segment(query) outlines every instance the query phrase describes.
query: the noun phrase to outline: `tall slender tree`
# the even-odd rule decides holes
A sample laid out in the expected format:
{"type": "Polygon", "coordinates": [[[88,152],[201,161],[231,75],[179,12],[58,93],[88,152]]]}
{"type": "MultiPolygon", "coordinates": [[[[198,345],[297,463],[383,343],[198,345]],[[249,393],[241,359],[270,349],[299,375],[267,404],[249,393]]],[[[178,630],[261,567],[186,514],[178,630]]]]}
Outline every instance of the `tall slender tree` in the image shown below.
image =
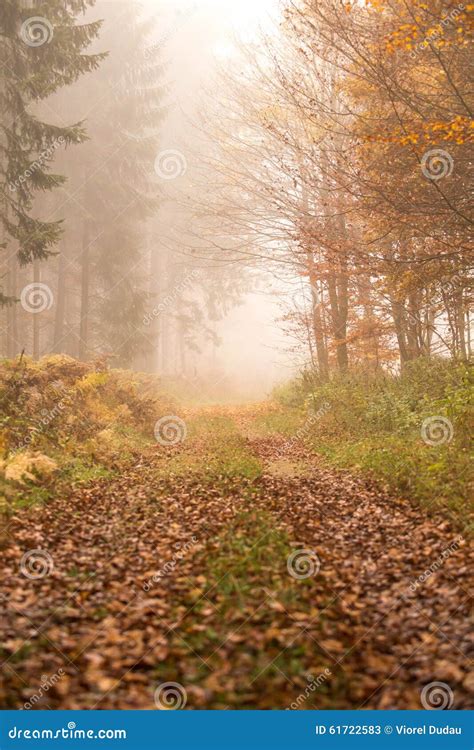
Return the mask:
{"type": "Polygon", "coordinates": [[[129,363],[136,353],[148,345],[142,329],[147,295],[149,247],[147,221],[156,209],[160,188],[154,165],[159,149],[164,87],[159,45],[153,44],[154,21],[143,17],[139,3],[118,1],[113,3],[98,0],[93,11],[105,18],[99,44],[109,52],[107,59],[97,72],[74,89],[74,98],[66,92],[55,105],[64,113],[72,111],[76,117],[86,116],[89,140],[70,155],[65,166],[75,198],[73,202],[64,194],[69,258],[61,265],[58,286],[60,300],[73,298],[72,286],[81,289],[77,299],[72,299],[68,311],[61,305],[61,314],[56,317],[54,348],[59,351],[64,345],[64,330],[69,327],[77,331],[74,353],[84,360],[100,352],[115,353],[118,362],[129,363]]]}
{"type": "Polygon", "coordinates": [[[0,10],[1,63],[0,78],[0,170],[1,220],[6,236],[4,248],[9,240],[17,240],[20,262],[26,263],[46,257],[60,236],[60,223],[35,218],[30,214],[36,190],[48,191],[61,184],[65,178],[50,172],[48,168],[57,147],[82,142],[85,138],[85,132],[80,122],[67,127],[48,124],[38,119],[33,106],[48,97],[62,87],[71,84],[83,74],[95,69],[103,58],[103,54],[88,55],[83,52],[100,30],[100,22],[77,25],[78,16],[95,0],[46,0],[33,5],[11,0],[3,0],[0,10]]]}
{"type": "Polygon", "coordinates": [[[103,58],[103,54],[84,54],[85,50],[99,31],[100,22],[78,25],[78,18],[94,0],[44,0],[37,2],[22,0],[3,0],[0,9],[0,246],[2,253],[2,285],[0,289],[0,306],[7,304],[10,308],[7,314],[7,354],[13,356],[16,344],[17,324],[14,304],[17,300],[16,277],[17,267],[48,258],[61,236],[61,220],[50,221],[47,216],[39,219],[35,211],[35,196],[52,190],[64,182],[65,177],[51,172],[51,164],[57,149],[82,142],[86,136],[81,122],[61,126],[44,121],[38,114],[38,105],[60,89],[73,83],[83,74],[94,70],[103,58]]]}

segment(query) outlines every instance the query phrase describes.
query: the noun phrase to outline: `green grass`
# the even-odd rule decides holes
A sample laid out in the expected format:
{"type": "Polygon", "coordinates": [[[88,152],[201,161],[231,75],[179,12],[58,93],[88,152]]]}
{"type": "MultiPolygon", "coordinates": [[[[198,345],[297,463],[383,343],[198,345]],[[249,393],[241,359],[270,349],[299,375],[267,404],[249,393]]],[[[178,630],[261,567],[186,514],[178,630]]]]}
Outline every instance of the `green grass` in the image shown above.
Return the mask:
{"type": "Polygon", "coordinates": [[[75,486],[80,485],[84,486],[100,479],[110,479],[118,473],[97,462],[88,461],[84,458],[77,457],[68,462],[60,469],[60,478],[75,486]]]}
{"type": "Polygon", "coordinates": [[[217,556],[211,556],[208,566],[208,578],[215,582],[215,590],[223,603],[223,611],[232,608],[244,609],[245,602],[252,593],[256,582],[264,581],[269,586],[278,586],[286,559],[292,550],[285,532],[275,528],[275,521],[268,513],[244,511],[236,517],[220,540],[217,556]]]}
{"type": "Polygon", "coordinates": [[[473,417],[473,380],[470,365],[442,360],[423,360],[411,364],[401,376],[356,372],[323,384],[308,376],[281,388],[275,394],[281,409],[258,418],[260,427],[265,432],[278,431],[286,436],[293,435],[305,424],[306,444],[337,466],[369,473],[393,491],[417,502],[430,509],[444,512],[460,527],[467,531],[472,525],[472,489],[474,477],[471,444],[473,417]],[[432,446],[423,441],[421,430],[424,420],[438,416],[448,419],[452,426],[452,440],[432,446]],[[308,422],[308,409],[323,410],[313,424],[308,422]]]}
{"type": "Polygon", "coordinates": [[[293,437],[304,422],[304,416],[301,409],[291,408],[284,408],[277,410],[272,410],[265,413],[259,414],[256,418],[254,423],[257,427],[260,433],[267,436],[277,433],[289,438],[293,437]]]}
{"type": "MultiPolygon", "coordinates": [[[[327,656],[314,640],[308,647],[307,638],[300,637],[301,627],[297,618],[307,618],[314,632],[321,628],[325,615],[321,613],[333,594],[325,594],[319,576],[297,581],[290,575],[287,566],[288,555],[294,550],[285,531],[280,528],[271,514],[253,507],[254,501],[248,498],[242,510],[218,537],[211,540],[195,561],[199,576],[190,583],[187,604],[192,615],[187,616],[188,630],[175,647],[182,654],[179,663],[165,662],[156,669],[156,677],[160,680],[168,680],[171,673],[183,678],[187,685],[210,685],[214,695],[205,707],[222,708],[228,705],[241,709],[252,708],[288,707],[298,695],[298,685],[304,686],[311,671],[319,672],[329,665],[327,656]],[[264,641],[256,640],[256,635],[266,632],[264,641]],[[293,684],[283,677],[282,673],[290,678],[293,684]]],[[[329,685],[322,685],[314,701],[326,701],[330,689],[329,685]]],[[[308,701],[304,708],[313,708],[312,702],[308,701]]]]}
{"type": "Polygon", "coordinates": [[[10,498],[10,505],[9,510],[24,508],[45,503],[54,495],[53,486],[38,486],[30,482],[28,482],[19,492],[10,498]]]}
{"type": "Polygon", "coordinates": [[[16,510],[46,503],[53,498],[70,491],[74,487],[83,488],[101,479],[111,479],[119,473],[117,471],[100,463],[89,457],[75,457],[71,459],[68,455],[56,452],[50,456],[58,462],[58,469],[52,476],[37,481],[27,480],[21,485],[0,479],[0,499],[4,499],[0,506],[7,515],[16,510]]]}
{"type": "Polygon", "coordinates": [[[442,511],[452,518],[454,522],[468,530],[471,522],[469,517],[472,512],[468,498],[469,488],[472,483],[472,460],[466,450],[447,448],[431,448],[421,444],[416,437],[406,438],[391,436],[385,438],[383,444],[379,439],[372,437],[349,443],[337,441],[324,441],[312,436],[313,448],[338,467],[354,469],[369,473],[381,481],[394,492],[417,501],[426,508],[436,511],[442,511]]]}
{"type": "Polygon", "coordinates": [[[234,478],[239,477],[253,480],[260,476],[262,469],[260,462],[252,453],[248,447],[245,440],[238,432],[232,419],[225,416],[216,416],[200,415],[186,420],[188,434],[178,454],[167,458],[165,463],[158,472],[167,478],[171,475],[184,476],[194,476],[211,483],[215,482],[220,478],[234,478]]]}

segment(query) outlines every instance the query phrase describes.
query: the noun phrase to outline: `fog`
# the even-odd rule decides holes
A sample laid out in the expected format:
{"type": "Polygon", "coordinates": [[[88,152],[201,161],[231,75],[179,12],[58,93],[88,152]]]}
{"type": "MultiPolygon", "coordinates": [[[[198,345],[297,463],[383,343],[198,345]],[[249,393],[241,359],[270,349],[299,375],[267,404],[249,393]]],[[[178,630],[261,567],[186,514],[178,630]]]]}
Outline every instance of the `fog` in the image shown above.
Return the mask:
{"type": "MultiPolygon", "coordinates": [[[[3,105],[1,218],[3,255],[0,292],[1,355],[9,359],[23,353],[35,359],[56,353],[187,382],[208,400],[262,399],[277,384],[308,367],[324,380],[353,366],[393,370],[418,357],[436,355],[468,358],[472,345],[467,189],[469,160],[463,147],[468,126],[462,115],[443,125],[444,108],[433,105],[425,115],[426,147],[434,145],[439,132],[454,138],[451,150],[406,148],[420,142],[418,107],[408,114],[403,137],[399,135],[400,111],[389,113],[394,98],[367,59],[374,47],[358,30],[366,24],[378,40],[377,10],[349,3],[341,16],[337,3],[327,0],[327,13],[316,4],[275,0],[102,0],[52,5],[48,17],[26,15],[36,2],[20,2],[18,17],[4,18],[1,96],[3,105]],[[358,45],[359,70],[353,71],[352,36],[358,45]]],[[[423,57],[418,49],[400,62],[400,101],[406,106],[404,83],[415,66],[420,108],[426,105],[423,57]]],[[[447,80],[448,94],[463,113],[464,101],[447,80]]],[[[405,20],[386,8],[387,24],[405,20]]],[[[462,78],[464,45],[455,48],[462,78]]],[[[440,82],[439,103],[446,96],[440,82]]]]}
{"type": "MultiPolygon", "coordinates": [[[[142,737],[128,744],[146,750],[160,730],[158,710],[309,710],[462,709],[472,704],[474,683],[462,655],[467,643],[472,477],[471,445],[474,272],[472,197],[473,3],[441,0],[0,0],[0,532],[3,589],[0,593],[1,708],[18,709],[9,738],[19,738],[29,709],[78,710],[106,710],[145,710],[142,737]]],[[[191,723],[162,716],[163,746],[185,747],[191,723]]],[[[92,731],[96,738],[127,740],[126,728],[92,731]]],[[[245,725],[246,747],[273,746],[259,741],[252,722],[245,725]]],[[[197,747],[227,747],[216,732],[203,738],[197,747]]],[[[63,738],[80,739],[85,732],[70,721],[63,738]]],[[[447,714],[436,731],[455,731],[447,714]]]]}
{"type": "MultiPolygon", "coordinates": [[[[199,159],[199,151],[187,146],[200,136],[199,122],[204,108],[212,101],[219,83],[219,70],[242,65],[242,46],[257,44],[264,33],[277,33],[278,0],[247,0],[237,3],[220,0],[177,0],[158,5],[153,0],[144,4],[144,15],[164,20],[164,28],[152,43],[160,45],[167,69],[166,76],[169,87],[166,117],[162,124],[163,142],[167,147],[187,154],[188,168],[192,168],[192,162],[199,159]]],[[[291,352],[292,342],[279,323],[283,307],[278,301],[280,294],[284,296],[283,286],[279,291],[274,279],[261,268],[252,286],[257,288],[244,292],[236,305],[218,321],[213,329],[217,343],[201,344],[200,352],[189,352],[189,373],[202,377],[206,385],[204,393],[208,398],[257,399],[268,395],[274,386],[290,377],[296,369],[296,362],[291,352]]],[[[192,221],[191,211],[184,211],[180,218],[182,225],[192,221]]],[[[169,221],[169,212],[164,210],[163,222],[169,221]]],[[[184,251],[178,246],[174,249],[178,255],[184,251]]]]}

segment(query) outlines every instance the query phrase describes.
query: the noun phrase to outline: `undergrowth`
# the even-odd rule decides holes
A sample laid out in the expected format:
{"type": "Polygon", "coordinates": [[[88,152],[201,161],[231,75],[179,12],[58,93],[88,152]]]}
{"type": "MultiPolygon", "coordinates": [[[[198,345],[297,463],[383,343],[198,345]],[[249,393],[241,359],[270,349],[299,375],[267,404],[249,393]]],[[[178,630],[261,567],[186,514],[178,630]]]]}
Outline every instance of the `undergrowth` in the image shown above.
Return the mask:
{"type": "Polygon", "coordinates": [[[138,453],[155,444],[154,425],[160,416],[176,413],[175,401],[161,391],[157,378],[123,371],[96,369],[94,365],[82,363],[63,355],[54,355],[36,362],[23,357],[0,364],[0,512],[7,513],[16,507],[47,501],[53,495],[102,479],[110,479],[133,461],[138,453]]]}
{"type": "Polygon", "coordinates": [[[179,446],[179,451],[170,456],[163,456],[163,461],[158,473],[166,477],[195,475],[205,482],[217,485],[220,479],[224,480],[236,477],[252,480],[261,475],[261,464],[249,449],[244,439],[237,430],[234,421],[226,415],[211,416],[207,414],[190,415],[186,419],[187,435],[185,442],[179,446]]]}
{"type": "MultiPolygon", "coordinates": [[[[326,669],[334,683],[337,679],[337,670],[332,674],[327,653],[317,645],[316,635],[320,636],[325,618],[323,611],[332,598],[318,577],[296,580],[288,573],[287,558],[294,551],[286,532],[270,513],[244,507],[223,532],[211,540],[195,559],[200,575],[189,583],[189,605],[200,623],[186,633],[186,645],[178,636],[176,646],[182,654],[181,663],[174,663],[169,659],[156,669],[156,679],[164,681],[173,673],[187,683],[189,691],[197,701],[202,700],[204,687],[208,706],[220,710],[230,705],[243,709],[251,708],[257,702],[259,708],[266,709],[276,705],[289,708],[297,696],[312,679],[310,672],[321,673],[326,669]],[[305,645],[303,622],[314,637],[311,650],[305,645]],[[271,695],[266,688],[269,679],[273,681],[271,695]]],[[[329,683],[322,685],[302,707],[310,708],[326,704],[334,689],[329,683]]]]}
{"type": "Polygon", "coordinates": [[[275,398],[281,407],[280,412],[269,413],[262,421],[266,428],[292,434],[306,422],[305,434],[308,445],[338,466],[355,468],[370,473],[381,480],[391,489],[422,503],[431,509],[444,511],[464,528],[472,523],[472,467],[473,381],[472,367],[468,364],[435,359],[413,362],[399,375],[357,371],[322,384],[308,373],[275,391],[275,398]]]}

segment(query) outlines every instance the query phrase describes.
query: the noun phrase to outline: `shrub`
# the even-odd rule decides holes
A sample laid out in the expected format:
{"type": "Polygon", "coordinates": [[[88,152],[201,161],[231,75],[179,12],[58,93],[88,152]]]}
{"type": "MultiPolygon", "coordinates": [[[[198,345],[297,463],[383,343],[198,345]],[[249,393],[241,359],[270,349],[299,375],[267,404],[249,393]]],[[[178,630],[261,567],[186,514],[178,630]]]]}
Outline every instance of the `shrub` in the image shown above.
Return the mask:
{"type": "Polygon", "coordinates": [[[309,375],[297,378],[284,389],[275,390],[274,397],[286,407],[303,414],[310,406],[316,410],[326,404],[309,435],[308,442],[336,464],[370,471],[394,489],[431,506],[451,510],[463,524],[467,523],[467,500],[470,490],[472,471],[468,450],[470,446],[473,418],[473,387],[472,366],[439,358],[413,362],[397,375],[359,371],[351,372],[346,377],[336,376],[322,385],[309,375]],[[434,446],[424,441],[421,432],[423,422],[430,417],[444,417],[452,423],[452,438],[434,446]]]}

